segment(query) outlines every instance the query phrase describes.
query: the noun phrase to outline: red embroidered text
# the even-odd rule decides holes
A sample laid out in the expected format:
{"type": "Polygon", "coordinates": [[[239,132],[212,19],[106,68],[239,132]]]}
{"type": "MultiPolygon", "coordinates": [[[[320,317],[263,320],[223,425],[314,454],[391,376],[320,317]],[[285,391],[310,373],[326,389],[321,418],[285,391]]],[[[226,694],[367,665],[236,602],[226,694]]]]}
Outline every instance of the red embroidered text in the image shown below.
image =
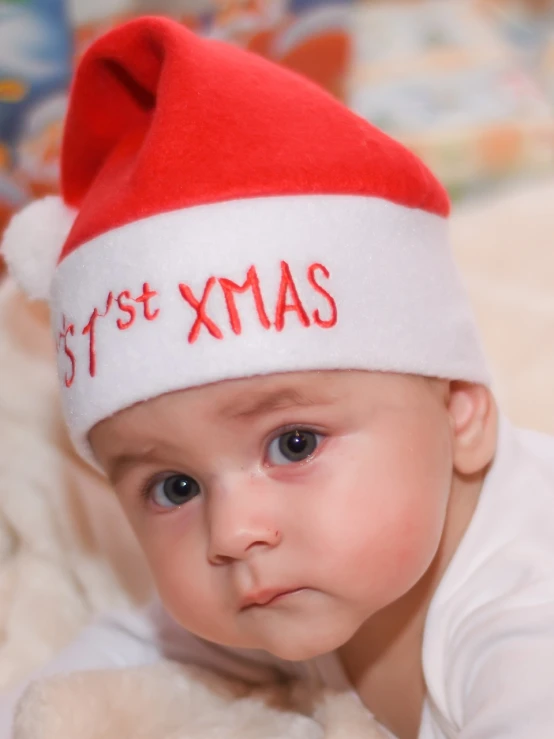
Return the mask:
{"type": "Polygon", "coordinates": [[[130,328],[136,321],[137,309],[132,303],[136,303],[143,306],[143,318],[149,321],[155,320],[161,312],[159,308],[152,310],[150,301],[159,294],[151,289],[147,281],[143,286],[141,295],[133,298],[129,290],[124,290],[116,296],[110,291],[107,297],[104,309],[102,313],[95,307],[86,326],[82,329],[82,335],[89,335],[89,373],[92,378],[96,375],[97,365],[96,334],[97,323],[99,319],[103,319],[107,317],[115,303],[124,317],[119,316],[116,321],[117,328],[122,331],[130,328]]]}
{"type": "Polygon", "coordinates": [[[179,284],[179,289],[181,294],[184,299],[196,312],[196,318],[188,336],[189,343],[194,343],[197,339],[202,325],[204,325],[212,336],[218,339],[222,339],[223,335],[221,331],[215,323],[206,315],[206,304],[211,291],[216,281],[214,277],[210,277],[206,283],[202,297],[199,301],[195,298],[190,288],[184,284],[179,284]]]}
{"type": "Polygon", "coordinates": [[[224,277],[216,278],[212,276],[206,281],[201,298],[196,298],[190,287],[183,283],[178,284],[181,297],[195,310],[195,318],[188,334],[188,341],[192,344],[198,340],[202,326],[206,328],[210,335],[218,339],[224,339],[223,327],[218,325],[208,309],[214,288],[218,285],[221,289],[231,330],[238,335],[242,333],[242,324],[235,296],[250,292],[252,296],[257,317],[261,326],[268,331],[273,325],[279,333],[285,328],[286,314],[295,314],[296,318],[303,327],[308,327],[314,324],[322,328],[330,328],[337,323],[337,309],[335,301],[331,295],[318,281],[316,277],[330,279],[330,272],[324,265],[317,263],[311,264],[307,270],[306,279],[313,293],[324,299],[328,306],[328,316],[322,316],[319,307],[313,310],[310,319],[289,265],[285,260],[280,262],[280,278],[273,324],[269,319],[263,295],[257,270],[252,264],[247,271],[245,281],[241,284],[224,277]]]}
{"type": "Polygon", "coordinates": [[[69,347],[67,343],[67,337],[69,334],[74,337],[74,325],[70,323],[68,326],[66,316],[62,315],[62,329],[58,335],[58,350],[63,346],[64,353],[69,360],[71,369],[70,375],[66,371],[64,378],[65,385],[68,389],[72,385],[75,377],[76,364],[75,355],[69,347]]]}

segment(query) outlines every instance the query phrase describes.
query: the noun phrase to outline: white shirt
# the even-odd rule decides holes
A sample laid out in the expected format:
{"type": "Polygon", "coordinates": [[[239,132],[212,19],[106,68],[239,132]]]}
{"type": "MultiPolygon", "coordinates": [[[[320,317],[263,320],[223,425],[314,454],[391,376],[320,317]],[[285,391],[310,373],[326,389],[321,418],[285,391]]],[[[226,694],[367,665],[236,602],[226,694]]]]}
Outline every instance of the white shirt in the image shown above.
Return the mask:
{"type": "MultiPolygon", "coordinates": [[[[488,474],[473,519],[432,600],[427,617],[421,658],[428,691],[423,710],[419,739],[550,739],[554,736],[554,438],[533,432],[515,430],[505,419],[501,420],[497,456],[488,474]]],[[[335,653],[302,663],[289,663],[259,651],[228,649],[202,641],[179,627],[158,603],[141,612],[118,614],[92,625],[52,663],[32,678],[84,669],[130,666],[151,663],[162,657],[211,667],[224,673],[256,682],[272,681],[281,676],[292,676],[315,681],[344,690],[352,690],[335,653]]],[[[14,704],[21,688],[0,700],[0,739],[9,739],[14,704]]]]}

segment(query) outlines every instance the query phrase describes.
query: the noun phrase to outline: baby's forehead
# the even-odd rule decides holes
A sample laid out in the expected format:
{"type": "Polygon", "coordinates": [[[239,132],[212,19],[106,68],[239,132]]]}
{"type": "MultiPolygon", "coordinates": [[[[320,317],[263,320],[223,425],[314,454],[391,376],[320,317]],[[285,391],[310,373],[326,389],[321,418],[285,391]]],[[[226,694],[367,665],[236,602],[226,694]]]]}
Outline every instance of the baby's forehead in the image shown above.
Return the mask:
{"type": "Polygon", "coordinates": [[[196,417],[200,414],[206,419],[211,418],[217,421],[247,421],[266,414],[292,407],[305,408],[346,404],[358,399],[376,403],[392,398],[398,399],[428,392],[427,379],[422,377],[390,373],[350,370],[328,370],[279,373],[224,381],[185,389],[146,401],[140,407],[146,412],[157,409],[162,412],[175,411],[177,407],[185,409],[196,417]]]}
{"type": "MultiPolygon", "coordinates": [[[[209,415],[225,419],[239,419],[246,420],[262,414],[292,406],[308,407],[318,405],[324,405],[339,401],[358,378],[348,371],[307,371],[258,376],[224,381],[179,391],[159,400],[169,406],[177,402],[181,405],[204,406],[209,415]]],[[[364,372],[354,374],[367,375],[371,374],[364,372]]]]}

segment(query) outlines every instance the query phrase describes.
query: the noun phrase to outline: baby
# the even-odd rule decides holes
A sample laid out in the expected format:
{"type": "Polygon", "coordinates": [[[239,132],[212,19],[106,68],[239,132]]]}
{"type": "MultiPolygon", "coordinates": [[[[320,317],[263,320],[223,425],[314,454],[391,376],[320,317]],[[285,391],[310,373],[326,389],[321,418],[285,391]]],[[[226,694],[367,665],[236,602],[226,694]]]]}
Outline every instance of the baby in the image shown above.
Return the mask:
{"type": "MultiPolygon", "coordinates": [[[[554,442],[547,437],[514,429],[497,411],[474,323],[447,245],[448,197],[420,160],[310,83],[241,50],[195,36],[170,20],[144,17],[107,34],[91,47],[77,71],[66,123],[62,161],[62,197],[38,201],[13,219],[2,246],[11,271],[32,297],[50,300],[58,353],[60,384],[67,423],[78,452],[108,476],[149,562],[160,599],[140,613],[114,615],[95,624],[40,674],[145,663],[167,656],[256,682],[298,677],[356,693],[387,732],[399,739],[546,739],[554,733],[554,442]]],[[[15,695],[3,699],[3,737],[9,737],[15,695]]]]}

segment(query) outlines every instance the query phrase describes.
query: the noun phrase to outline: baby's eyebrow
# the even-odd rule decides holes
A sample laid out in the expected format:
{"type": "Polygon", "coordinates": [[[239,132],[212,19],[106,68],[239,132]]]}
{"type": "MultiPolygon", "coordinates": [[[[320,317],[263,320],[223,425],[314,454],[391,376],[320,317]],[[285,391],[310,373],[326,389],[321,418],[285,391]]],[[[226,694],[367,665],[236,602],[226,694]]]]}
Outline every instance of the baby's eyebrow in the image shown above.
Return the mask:
{"type": "Polygon", "coordinates": [[[110,481],[114,486],[134,467],[143,464],[155,463],[158,459],[154,449],[143,452],[124,452],[115,456],[108,465],[107,474],[110,481]]]}
{"type": "Polygon", "coordinates": [[[274,411],[292,407],[310,407],[318,405],[327,405],[333,402],[333,398],[329,397],[308,395],[295,388],[281,388],[265,392],[259,392],[255,394],[242,395],[221,409],[220,414],[226,417],[237,419],[250,419],[274,411]]]}

